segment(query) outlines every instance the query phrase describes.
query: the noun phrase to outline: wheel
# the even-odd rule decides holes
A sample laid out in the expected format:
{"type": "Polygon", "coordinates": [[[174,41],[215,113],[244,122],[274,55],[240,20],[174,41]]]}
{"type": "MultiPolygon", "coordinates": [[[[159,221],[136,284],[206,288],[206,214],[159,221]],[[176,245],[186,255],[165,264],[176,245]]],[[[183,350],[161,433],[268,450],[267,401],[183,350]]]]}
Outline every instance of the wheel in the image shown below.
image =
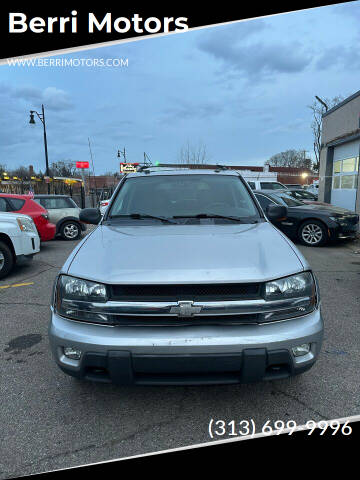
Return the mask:
{"type": "Polygon", "coordinates": [[[328,235],[327,230],[325,226],[322,222],[315,220],[310,220],[304,222],[301,226],[298,233],[300,242],[304,245],[316,247],[321,246],[328,242],[328,235]]]}
{"type": "Polygon", "coordinates": [[[14,264],[14,259],[11,251],[8,246],[4,243],[0,241],[0,279],[5,277],[11,270],[14,264]]]}
{"type": "Polygon", "coordinates": [[[66,240],[76,240],[80,237],[81,233],[81,228],[79,224],[77,222],[73,221],[67,221],[61,226],[60,233],[62,237],[66,240]]]}

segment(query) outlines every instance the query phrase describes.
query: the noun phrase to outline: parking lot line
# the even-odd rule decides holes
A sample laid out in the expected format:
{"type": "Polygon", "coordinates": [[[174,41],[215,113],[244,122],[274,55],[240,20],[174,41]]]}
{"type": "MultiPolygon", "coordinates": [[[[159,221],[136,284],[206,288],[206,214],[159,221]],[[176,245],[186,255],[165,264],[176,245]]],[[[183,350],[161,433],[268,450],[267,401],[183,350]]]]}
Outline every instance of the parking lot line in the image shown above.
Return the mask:
{"type": "Polygon", "coordinates": [[[0,286],[0,289],[5,289],[9,288],[25,286],[32,285],[35,283],[33,282],[25,282],[27,283],[22,283],[7,285],[0,286]]]}

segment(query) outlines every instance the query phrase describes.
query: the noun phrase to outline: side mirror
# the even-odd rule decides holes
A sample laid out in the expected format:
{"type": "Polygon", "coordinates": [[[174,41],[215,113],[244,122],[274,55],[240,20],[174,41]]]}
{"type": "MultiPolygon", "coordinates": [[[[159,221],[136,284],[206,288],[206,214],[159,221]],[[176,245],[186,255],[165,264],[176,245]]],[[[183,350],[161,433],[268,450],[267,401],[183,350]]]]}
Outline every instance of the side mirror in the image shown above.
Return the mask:
{"type": "Polygon", "coordinates": [[[266,214],[269,219],[271,222],[276,221],[285,220],[287,216],[287,207],[279,205],[269,205],[266,210],[266,214]]]}
{"type": "Polygon", "coordinates": [[[102,218],[102,216],[98,208],[85,208],[80,211],[79,216],[80,221],[84,223],[97,225],[100,221],[102,218]]]}

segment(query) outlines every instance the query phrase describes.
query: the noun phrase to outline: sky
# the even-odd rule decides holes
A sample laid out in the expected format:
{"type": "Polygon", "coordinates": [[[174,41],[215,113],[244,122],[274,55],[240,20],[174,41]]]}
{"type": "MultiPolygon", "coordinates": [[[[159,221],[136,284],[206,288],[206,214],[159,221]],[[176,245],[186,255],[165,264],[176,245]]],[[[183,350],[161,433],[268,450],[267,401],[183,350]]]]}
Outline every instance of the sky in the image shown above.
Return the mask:
{"type": "Polygon", "coordinates": [[[243,165],[261,165],[274,154],[290,149],[303,149],[313,158],[310,106],[316,94],[322,98],[332,98],[338,95],[349,96],[360,89],[360,1],[346,3],[261,18],[75,52],[52,58],[83,59],[128,59],[128,66],[85,67],[0,66],[0,163],[8,168],[33,165],[36,171],[45,169],[43,134],[41,122],[29,126],[29,109],[41,111],[41,103],[45,108],[50,163],[63,160],[90,161],[88,137],[91,143],[96,174],[119,171],[118,149],[126,148],[128,162],[141,162],[145,151],[153,162],[174,163],[179,161],[181,148],[187,144],[194,148],[205,145],[208,163],[243,165]]]}

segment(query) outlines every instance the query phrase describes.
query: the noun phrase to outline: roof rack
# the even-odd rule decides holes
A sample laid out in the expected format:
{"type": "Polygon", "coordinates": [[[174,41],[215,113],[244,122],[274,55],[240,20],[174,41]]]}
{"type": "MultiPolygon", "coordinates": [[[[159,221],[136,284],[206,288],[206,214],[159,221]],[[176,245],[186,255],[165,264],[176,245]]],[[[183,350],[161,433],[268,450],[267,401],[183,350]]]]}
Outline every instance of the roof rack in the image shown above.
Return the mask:
{"type": "Polygon", "coordinates": [[[141,172],[150,168],[151,168],[151,165],[141,165],[137,170],[137,172],[141,172]]]}

